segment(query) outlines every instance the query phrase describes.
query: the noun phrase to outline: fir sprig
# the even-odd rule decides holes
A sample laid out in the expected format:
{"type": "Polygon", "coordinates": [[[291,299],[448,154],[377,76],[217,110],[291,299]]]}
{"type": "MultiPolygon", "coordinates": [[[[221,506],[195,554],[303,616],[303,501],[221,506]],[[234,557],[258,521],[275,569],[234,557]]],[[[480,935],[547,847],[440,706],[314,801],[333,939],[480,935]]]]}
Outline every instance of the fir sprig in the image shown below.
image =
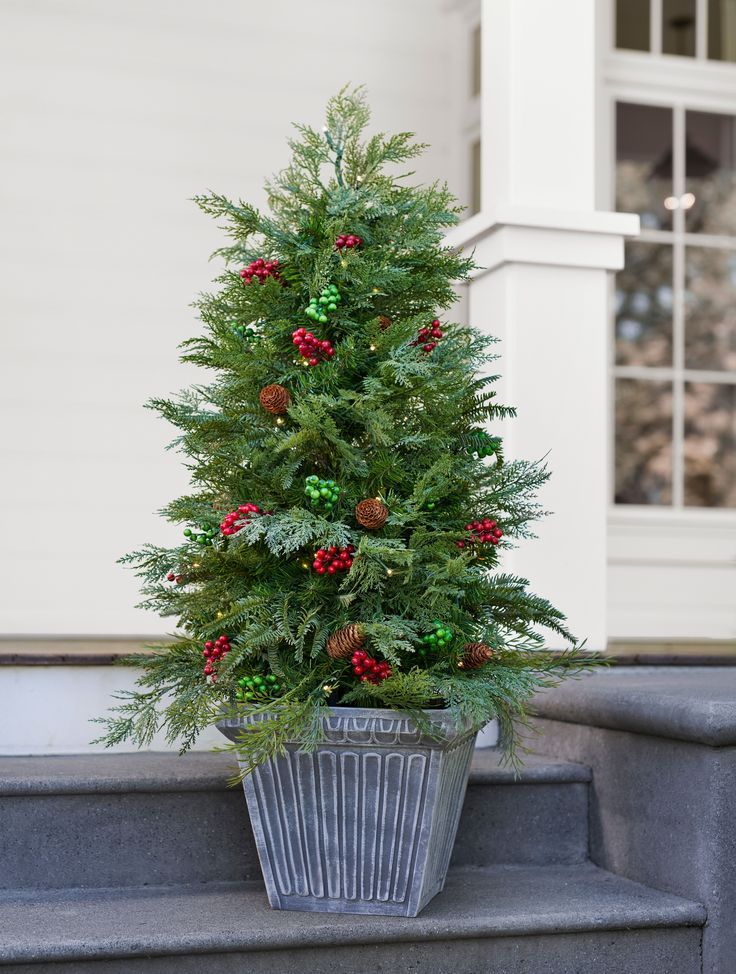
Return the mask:
{"type": "Polygon", "coordinates": [[[526,580],[500,570],[504,549],[531,535],[534,521],[544,514],[536,495],[550,474],[545,464],[504,457],[497,424],[515,413],[496,397],[495,340],[479,331],[448,319],[458,281],[467,280],[474,262],[443,245],[443,237],[462,212],[445,185],[411,186],[405,168],[423,148],[407,134],[363,136],[370,117],[363,91],[346,89],[329,103],[324,131],[298,125],[290,165],[268,184],[269,215],[214,193],[196,198],[199,207],[222,224],[229,243],[216,253],[224,263],[212,292],[197,299],[203,330],[182,345],[182,360],[203,369],[206,382],[149,404],[177,430],[171,447],[182,453],[193,489],[167,505],[162,515],[191,532],[173,549],[147,545],[122,560],[141,576],[143,605],[177,622],[175,641],[129,660],[142,671],[135,690],[121,694],[106,724],[105,742],[149,744],[159,731],[186,750],[209,723],[243,712],[242,677],[273,674],[282,688],[277,698],[247,703],[253,719],[233,743],[245,772],[293,742],[306,749],[318,746],[328,705],[401,709],[429,728],[424,710],[447,706],[459,723],[476,729],[497,716],[510,753],[533,693],[598,662],[577,646],[561,612],[529,589],[526,580]],[[333,659],[326,651],[329,636],[350,623],[360,623],[369,651],[391,665],[391,676],[376,683],[359,681],[348,659],[333,659]],[[295,349],[292,334],[303,325],[331,343],[335,356],[310,368],[295,349]],[[236,533],[195,544],[191,537],[248,502],[260,508],[236,533]],[[329,510],[308,505],[304,479],[313,474],[340,486],[340,501],[329,510]],[[467,522],[490,517],[503,528],[497,544],[463,545],[467,522]],[[315,571],[315,551],[349,550],[351,570],[332,575],[315,571]],[[460,667],[463,641],[483,641],[493,650],[491,661],[476,671],[460,667]],[[388,514],[380,529],[365,528],[355,519],[354,506],[367,498],[385,505],[388,514]],[[269,383],[285,386],[291,399],[287,412],[276,416],[263,408],[258,392],[269,383]],[[332,284],[340,296],[324,322],[310,320],[305,310],[332,284]],[[230,651],[204,676],[203,645],[227,633],[230,651]],[[278,262],[278,272],[245,284],[239,269],[259,259],[278,262]],[[427,653],[421,640],[440,623],[454,634],[427,653]],[[427,350],[416,336],[435,319],[442,321],[442,336],[427,350]],[[569,653],[545,652],[545,631],[570,643],[569,653]],[[346,232],[360,237],[360,246],[340,249],[335,241],[346,232]]]}

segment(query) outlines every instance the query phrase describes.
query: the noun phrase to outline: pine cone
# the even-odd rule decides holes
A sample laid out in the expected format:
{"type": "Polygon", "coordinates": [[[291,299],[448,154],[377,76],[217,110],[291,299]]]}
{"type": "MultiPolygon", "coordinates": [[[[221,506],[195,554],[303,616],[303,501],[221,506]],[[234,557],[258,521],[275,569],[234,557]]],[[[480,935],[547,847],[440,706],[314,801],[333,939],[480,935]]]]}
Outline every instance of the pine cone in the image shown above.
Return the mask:
{"type": "Polygon", "coordinates": [[[365,642],[365,633],[361,623],[352,623],[334,632],[327,640],[326,649],[329,656],[333,659],[337,660],[350,658],[356,650],[361,649],[365,642]]]}
{"type": "Polygon", "coordinates": [[[267,411],[275,415],[282,415],[286,413],[291,401],[291,397],[289,391],[284,387],[278,384],[269,384],[262,389],[259,394],[259,400],[262,407],[267,411]]]}
{"type": "Polygon", "coordinates": [[[369,498],[359,502],[355,509],[355,515],[358,522],[362,527],[371,530],[378,530],[384,525],[387,519],[389,511],[385,504],[375,498],[369,498]]]}
{"type": "Polygon", "coordinates": [[[385,315],[378,316],[378,321],[382,331],[385,331],[392,323],[391,319],[385,315]]]}
{"type": "Polygon", "coordinates": [[[493,657],[493,652],[490,647],[483,643],[479,642],[473,642],[464,644],[462,656],[458,662],[458,667],[465,670],[478,669],[485,665],[493,657]]]}

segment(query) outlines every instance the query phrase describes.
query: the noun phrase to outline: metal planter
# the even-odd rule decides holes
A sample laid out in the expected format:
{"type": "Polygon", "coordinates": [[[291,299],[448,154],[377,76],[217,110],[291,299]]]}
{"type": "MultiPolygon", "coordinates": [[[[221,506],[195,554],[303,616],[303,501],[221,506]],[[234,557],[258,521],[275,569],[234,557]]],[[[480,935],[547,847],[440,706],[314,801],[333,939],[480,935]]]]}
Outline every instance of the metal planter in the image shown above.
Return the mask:
{"type": "MultiPolygon", "coordinates": [[[[447,711],[426,711],[427,716],[443,734],[441,738],[422,734],[412,719],[398,712],[376,709],[334,708],[324,720],[325,739],[312,754],[299,750],[298,742],[288,744],[286,753],[261,765],[244,779],[244,789],[271,908],[305,911],[415,916],[444,886],[467,783],[475,733],[457,729],[447,711]]],[[[222,720],[217,726],[228,739],[235,740],[240,729],[254,719],[246,715],[222,720]]]]}

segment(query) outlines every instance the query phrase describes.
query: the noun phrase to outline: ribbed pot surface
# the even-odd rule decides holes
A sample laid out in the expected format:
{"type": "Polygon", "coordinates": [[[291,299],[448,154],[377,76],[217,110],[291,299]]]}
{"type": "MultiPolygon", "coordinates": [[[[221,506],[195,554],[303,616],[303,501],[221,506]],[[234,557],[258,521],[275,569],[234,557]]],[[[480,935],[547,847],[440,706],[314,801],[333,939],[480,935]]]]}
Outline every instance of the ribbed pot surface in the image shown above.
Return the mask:
{"type": "MultiPolygon", "coordinates": [[[[335,707],[324,720],[325,741],[311,754],[300,750],[297,742],[287,745],[286,753],[259,766],[244,779],[244,788],[270,904],[278,909],[415,916],[443,887],[465,794],[475,734],[456,728],[447,711],[425,711],[427,716],[442,732],[441,739],[421,732],[410,717],[390,710],[335,707]]],[[[226,737],[235,741],[241,728],[257,719],[246,715],[222,720],[217,726],[226,737]]]]}

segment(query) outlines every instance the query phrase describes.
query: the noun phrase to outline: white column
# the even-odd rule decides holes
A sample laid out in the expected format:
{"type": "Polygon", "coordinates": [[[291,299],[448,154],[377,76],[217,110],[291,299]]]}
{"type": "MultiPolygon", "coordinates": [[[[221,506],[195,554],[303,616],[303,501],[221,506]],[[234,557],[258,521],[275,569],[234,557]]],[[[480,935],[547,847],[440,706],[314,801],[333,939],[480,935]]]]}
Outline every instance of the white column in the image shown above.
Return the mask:
{"type": "MultiPolygon", "coordinates": [[[[606,646],[606,515],[608,503],[609,423],[608,339],[609,329],[609,272],[623,266],[623,237],[638,233],[638,217],[595,211],[596,2],[582,0],[483,0],[482,162],[483,170],[482,212],[461,225],[447,237],[450,245],[473,250],[480,268],[469,287],[469,322],[500,337],[500,400],[518,407],[518,417],[503,426],[508,458],[545,459],[554,474],[540,495],[543,506],[554,514],[538,523],[538,540],[526,542],[505,557],[504,567],[528,578],[533,588],[567,613],[573,631],[594,650],[606,646]]],[[[559,646],[561,641],[551,636],[549,646],[559,646]]]]}

